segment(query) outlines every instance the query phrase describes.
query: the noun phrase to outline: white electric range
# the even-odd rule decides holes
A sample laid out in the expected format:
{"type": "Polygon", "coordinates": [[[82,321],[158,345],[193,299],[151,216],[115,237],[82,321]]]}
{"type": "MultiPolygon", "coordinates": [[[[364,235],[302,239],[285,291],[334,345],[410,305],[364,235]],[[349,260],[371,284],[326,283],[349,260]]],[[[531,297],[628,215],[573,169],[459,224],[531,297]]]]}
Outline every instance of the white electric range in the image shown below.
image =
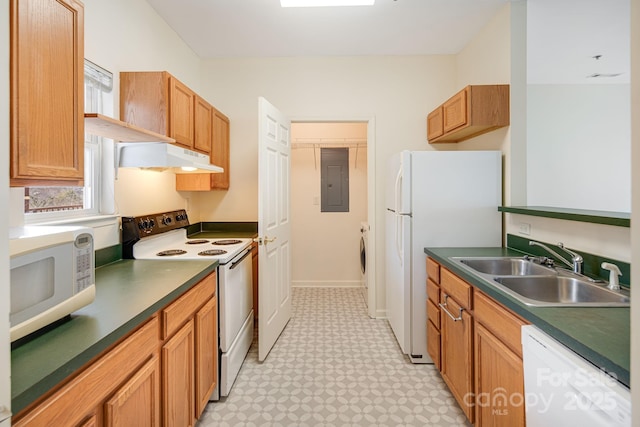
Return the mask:
{"type": "Polygon", "coordinates": [[[219,386],[211,399],[216,400],[221,396],[227,396],[230,391],[253,340],[254,315],[253,308],[251,238],[188,238],[186,228],[189,224],[187,215],[184,210],[156,214],[122,218],[123,257],[128,258],[150,260],[216,260],[219,264],[217,271],[219,319],[219,386]]]}

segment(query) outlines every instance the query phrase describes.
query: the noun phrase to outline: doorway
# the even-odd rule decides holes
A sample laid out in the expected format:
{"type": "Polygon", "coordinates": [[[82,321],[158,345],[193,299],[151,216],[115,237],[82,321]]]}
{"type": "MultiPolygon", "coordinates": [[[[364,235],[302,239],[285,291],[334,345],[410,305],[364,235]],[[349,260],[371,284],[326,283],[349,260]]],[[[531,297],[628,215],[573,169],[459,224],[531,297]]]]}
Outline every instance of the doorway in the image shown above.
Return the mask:
{"type": "MultiPolygon", "coordinates": [[[[363,223],[369,224],[372,200],[370,141],[369,133],[372,128],[370,121],[291,121],[291,200],[292,286],[297,287],[356,287],[360,289],[367,305],[369,317],[375,317],[375,290],[372,281],[373,260],[367,260],[366,277],[361,270],[360,247],[363,223]],[[323,154],[331,150],[348,152],[348,195],[348,210],[337,212],[328,211],[322,204],[326,197],[327,185],[323,186],[323,176],[330,168],[322,167],[323,154]]],[[[325,183],[332,178],[325,175],[325,183]]]]}

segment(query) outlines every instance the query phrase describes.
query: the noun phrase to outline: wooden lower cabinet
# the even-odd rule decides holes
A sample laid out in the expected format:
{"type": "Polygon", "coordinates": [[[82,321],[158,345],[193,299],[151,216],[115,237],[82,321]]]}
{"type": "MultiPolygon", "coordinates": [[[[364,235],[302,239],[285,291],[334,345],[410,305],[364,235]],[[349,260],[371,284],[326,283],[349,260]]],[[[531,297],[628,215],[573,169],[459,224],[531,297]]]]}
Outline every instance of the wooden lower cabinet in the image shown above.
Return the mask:
{"type": "Polygon", "coordinates": [[[448,312],[452,314],[454,319],[442,310],[441,317],[441,374],[446,383],[470,422],[474,422],[474,411],[473,356],[473,327],[471,315],[463,308],[451,298],[445,299],[448,312]]]}
{"type": "Polygon", "coordinates": [[[428,339],[428,350],[438,367],[437,349],[440,350],[439,369],[444,380],[469,420],[476,426],[516,427],[525,425],[524,386],[521,340],[521,327],[527,323],[508,309],[431,259],[427,259],[428,279],[427,283],[428,339]],[[445,307],[436,312],[435,304],[437,294],[445,307]]]}
{"type": "Polygon", "coordinates": [[[196,313],[195,320],[195,415],[197,418],[204,410],[218,382],[218,331],[217,300],[215,296],[203,307],[196,313]]]}
{"type": "Polygon", "coordinates": [[[476,398],[476,426],[525,426],[524,387],[521,340],[521,328],[526,322],[481,292],[476,291],[474,297],[475,332],[476,398]]]}
{"type": "Polygon", "coordinates": [[[143,427],[159,427],[161,423],[160,412],[160,358],[156,355],[149,361],[107,401],[104,408],[105,420],[104,425],[110,427],[126,427],[130,426],[143,427]]]}
{"type": "Polygon", "coordinates": [[[218,310],[216,292],[216,274],[212,273],[153,316],[149,320],[94,361],[81,369],[77,375],[39,402],[35,403],[12,418],[12,425],[17,427],[30,426],[77,426],[82,427],[105,426],[193,426],[201,414],[217,384],[218,360],[218,310]]]}
{"type": "Polygon", "coordinates": [[[475,329],[476,401],[476,426],[493,426],[516,427],[525,425],[524,388],[522,359],[518,356],[481,324],[477,324],[475,329]]]}
{"type": "Polygon", "coordinates": [[[157,316],[153,318],[123,341],[79,374],[55,393],[27,412],[19,413],[12,421],[13,426],[57,426],[98,425],[103,425],[103,406],[126,385],[147,362],[157,350],[159,342],[159,322],[157,316]]]}
{"type": "Polygon", "coordinates": [[[163,418],[165,426],[187,427],[195,425],[194,406],[194,325],[192,319],[180,329],[162,348],[163,418]]]}

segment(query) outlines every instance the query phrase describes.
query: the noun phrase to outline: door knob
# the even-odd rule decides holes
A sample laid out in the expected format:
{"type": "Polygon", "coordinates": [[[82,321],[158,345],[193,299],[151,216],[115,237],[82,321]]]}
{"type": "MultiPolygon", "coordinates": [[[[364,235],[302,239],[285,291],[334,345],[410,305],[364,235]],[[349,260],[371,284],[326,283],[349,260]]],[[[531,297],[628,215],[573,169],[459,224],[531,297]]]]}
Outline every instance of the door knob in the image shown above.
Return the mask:
{"type": "Polygon", "coordinates": [[[258,237],[253,239],[254,242],[258,243],[258,245],[265,245],[268,243],[274,242],[277,238],[277,237],[272,238],[268,238],[268,236],[264,236],[266,237],[258,237]]]}

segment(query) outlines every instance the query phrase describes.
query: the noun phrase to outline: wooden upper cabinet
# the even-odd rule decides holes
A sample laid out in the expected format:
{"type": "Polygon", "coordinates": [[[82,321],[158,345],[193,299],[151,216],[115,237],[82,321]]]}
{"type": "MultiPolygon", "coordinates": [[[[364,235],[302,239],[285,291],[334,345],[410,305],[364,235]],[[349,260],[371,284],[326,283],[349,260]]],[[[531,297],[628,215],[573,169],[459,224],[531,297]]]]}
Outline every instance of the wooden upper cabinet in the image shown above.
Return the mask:
{"type": "Polygon", "coordinates": [[[228,190],[230,185],[230,122],[227,116],[213,107],[213,137],[210,158],[210,162],[225,169],[223,173],[203,174],[205,173],[185,174],[176,174],[176,190],[181,191],[199,191],[222,190],[228,190]]]}
{"type": "Polygon", "coordinates": [[[211,162],[216,165],[220,166],[224,169],[224,173],[216,174],[211,174],[212,189],[218,189],[225,190],[229,189],[230,183],[230,122],[227,116],[217,110],[214,110],[214,136],[211,154],[211,162]]]}
{"type": "Polygon", "coordinates": [[[10,5],[10,92],[10,145],[11,149],[10,186],[43,185],[82,185],[84,169],[84,9],[82,3],[74,0],[11,0],[10,5]]]}
{"type": "Polygon", "coordinates": [[[443,108],[444,107],[440,106],[427,115],[427,126],[428,132],[427,137],[429,141],[443,135],[444,131],[443,124],[443,108]]]}
{"type": "Polygon", "coordinates": [[[472,85],[464,88],[427,116],[427,138],[429,143],[452,142],[459,142],[499,128],[509,125],[509,85],[472,85]]]}
{"type": "MultiPolygon", "coordinates": [[[[198,151],[209,154],[211,153],[212,144],[214,136],[214,107],[201,97],[195,94],[194,106],[195,108],[194,115],[194,143],[193,148],[198,151]]],[[[211,163],[215,164],[212,160],[211,163]]]]}
{"type": "Polygon", "coordinates": [[[174,77],[170,75],[169,80],[169,91],[170,95],[169,102],[169,136],[176,139],[176,143],[190,149],[194,148],[195,118],[194,112],[195,110],[196,94],[174,77]]]}
{"type": "Polygon", "coordinates": [[[205,153],[210,154],[211,140],[213,131],[211,110],[212,106],[176,78],[167,72],[160,71],[156,72],[120,72],[120,120],[134,125],[175,139],[177,145],[205,153]]]}
{"type": "Polygon", "coordinates": [[[443,132],[450,132],[455,129],[466,124],[469,118],[468,116],[467,101],[468,90],[464,89],[445,102],[442,107],[443,115],[443,132]]]}

